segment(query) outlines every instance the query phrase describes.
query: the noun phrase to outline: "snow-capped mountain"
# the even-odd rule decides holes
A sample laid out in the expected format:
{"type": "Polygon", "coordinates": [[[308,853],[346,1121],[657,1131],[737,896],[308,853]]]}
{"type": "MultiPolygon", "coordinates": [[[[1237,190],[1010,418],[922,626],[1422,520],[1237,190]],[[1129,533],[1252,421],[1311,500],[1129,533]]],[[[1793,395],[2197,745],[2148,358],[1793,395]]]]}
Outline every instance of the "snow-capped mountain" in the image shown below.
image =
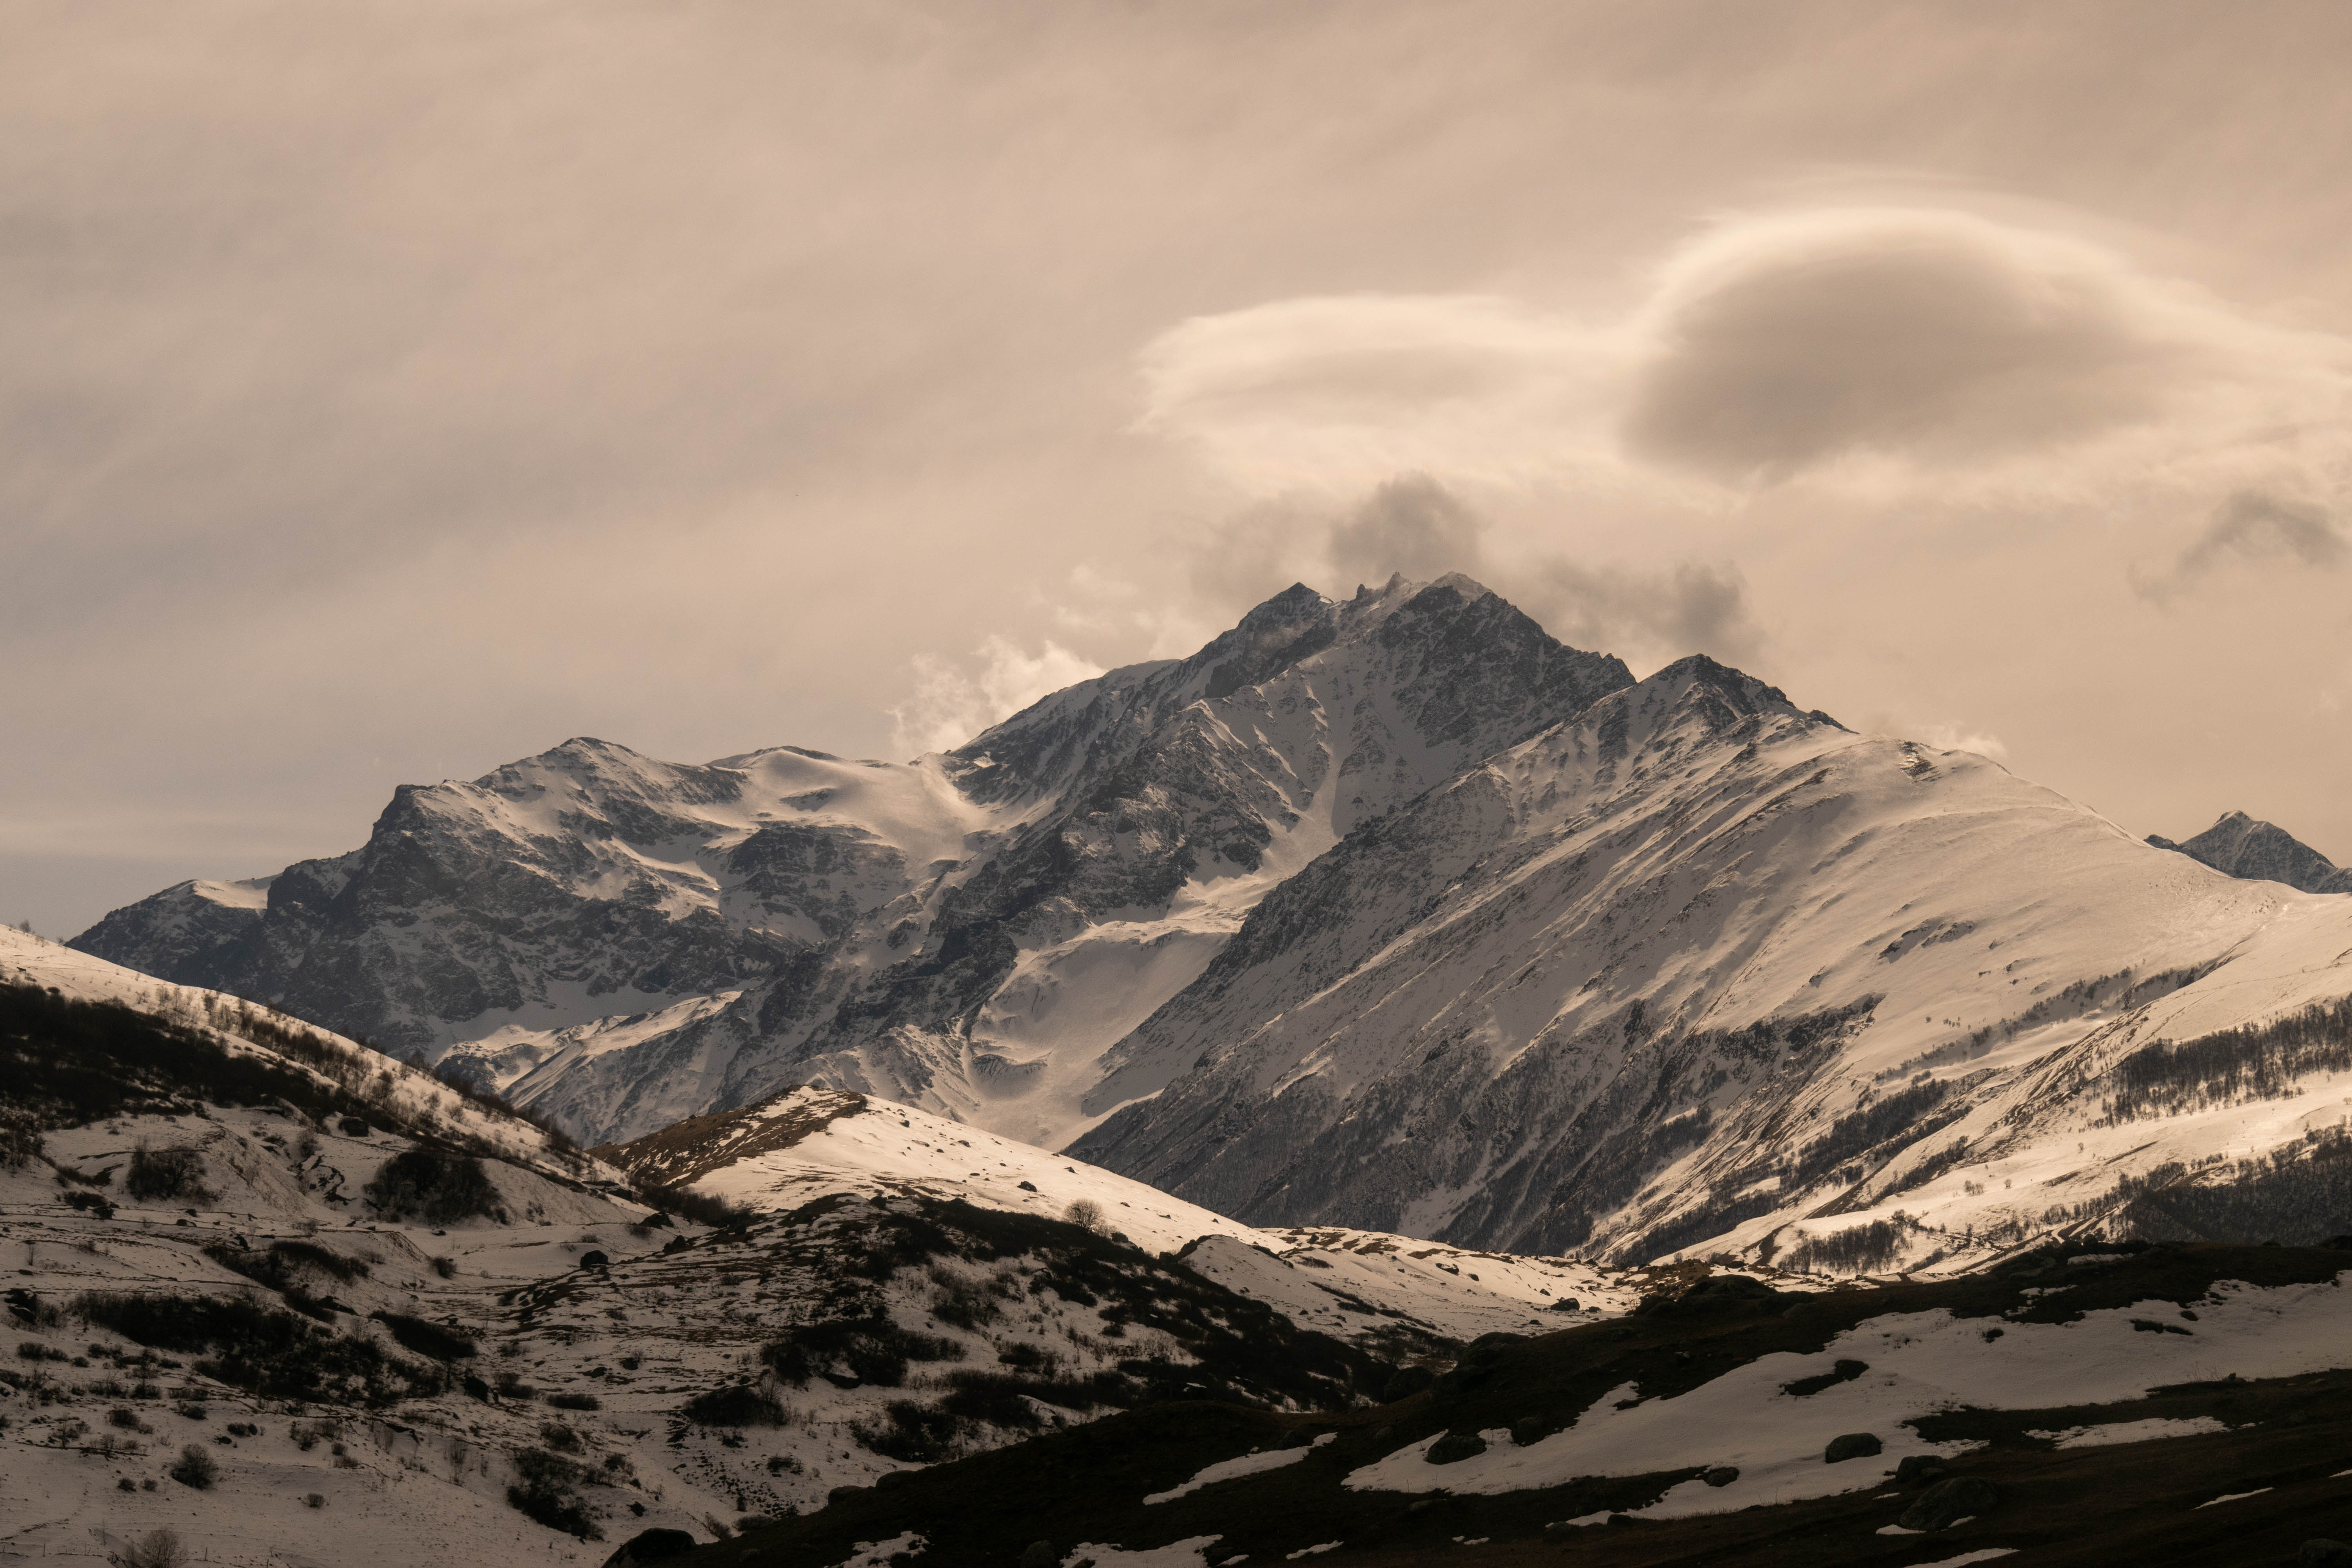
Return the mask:
{"type": "Polygon", "coordinates": [[[1091,1109],[1121,1108],[1072,1151],[1255,1224],[1339,1223],[1534,1252],[1591,1250],[1646,1258],[1682,1250],[1870,1249],[1867,1264],[1954,1262],[2168,1189],[2176,1226],[2227,1204],[2195,1194],[2222,1177],[2305,1183],[2325,1200],[2309,1213],[2287,1203],[2266,1221],[2278,1232],[2345,1229],[2343,1182],[2306,1171],[2198,1170],[2223,1153],[2305,1155],[2308,1140],[2343,1122],[2352,1067],[2352,907],[2270,883],[2235,880],[2135,840],[2098,815],[1974,755],[1853,734],[1741,673],[1694,657],[1490,759],[1352,837],[1264,900],[1201,978],[1116,1047],[1091,1109]]]}
{"type": "Polygon", "coordinates": [[[187,882],[109,916],[74,945],[137,969],[266,999],[390,1048],[458,1066],[594,1140],[625,1139],[803,1080],[908,1101],[1034,1142],[1058,1145],[1083,1127],[1101,1052],[1195,977],[1263,895],[1364,822],[1631,681],[1621,661],[1566,647],[1476,583],[1454,576],[1423,585],[1395,581],[1339,604],[1294,586],[1187,659],[1130,666],[1056,693],[951,753],[891,765],[779,747],[695,767],[660,763],[604,742],[580,739],[472,782],[399,789],[362,848],[244,883],[187,882]]]}
{"type": "Polygon", "coordinates": [[[1617,660],[1569,649],[1475,582],[1455,576],[1332,600],[1293,587],[1188,659],[1128,667],[1053,695],[955,752],[894,765],[778,748],[689,768],[581,741],[471,783],[402,789],[363,848],[247,884],[186,884],[109,917],[79,946],[270,1000],[473,1073],[590,1137],[617,1142],[802,1084],[920,1109],[1013,1142],[1071,1152],[1254,1227],[1329,1226],[1479,1247],[1643,1259],[1696,1251],[1850,1268],[1958,1268],[2044,1230],[2097,1224],[2245,1239],[2251,1214],[2293,1237],[2352,1230],[2336,1158],[2352,1044],[2352,903],[2220,874],[1975,755],[1854,733],[1747,675],[1694,657],[1634,683],[1617,660]]]}
{"type": "Polygon", "coordinates": [[[2180,843],[2152,835],[2147,841],[2157,847],[2179,851],[2227,874],[2240,878],[2279,881],[2307,892],[2352,893],[2352,869],[2336,868],[2332,861],[2275,826],[2232,810],[2202,833],[2180,843]]]}

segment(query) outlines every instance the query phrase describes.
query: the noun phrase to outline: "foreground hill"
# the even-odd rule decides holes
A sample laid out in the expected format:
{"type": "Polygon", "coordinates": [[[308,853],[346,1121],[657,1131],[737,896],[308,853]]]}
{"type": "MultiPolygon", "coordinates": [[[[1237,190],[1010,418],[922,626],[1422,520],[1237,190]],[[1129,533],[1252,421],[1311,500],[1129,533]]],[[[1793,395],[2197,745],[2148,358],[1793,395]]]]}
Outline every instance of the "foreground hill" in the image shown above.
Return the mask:
{"type": "Polygon", "coordinates": [[[749,1209],[788,1210],[830,1196],[963,1203],[1033,1217],[1066,1218],[1075,1214],[1118,1244],[1132,1243],[1281,1312],[1291,1321],[1397,1359],[1441,1352],[1489,1332],[1555,1327],[1569,1311],[1580,1320],[1627,1310],[1642,1297],[1642,1276],[1562,1257],[1521,1257],[1328,1226],[1262,1231],[1097,1167],[888,1101],[805,1087],[783,1091],[752,1107],[689,1120],[640,1140],[592,1152],[646,1186],[686,1186],[749,1209]]]}
{"type": "Polygon", "coordinates": [[[1450,1365],[1464,1341],[1499,1328],[1601,1320],[1638,1301],[1643,1277],[1362,1235],[1266,1236],[1109,1173],[906,1108],[809,1089],[588,1155],[505,1111],[350,1041],[215,994],[166,985],[22,933],[0,932],[0,1235],[19,1264],[5,1294],[16,1354],[0,1372],[0,1539],[19,1554],[141,1563],[160,1529],[211,1558],[289,1565],[602,1560],[584,1542],[658,1528],[701,1539],[823,1506],[836,1489],[887,1484],[925,1466],[1176,1398],[1292,1412],[1352,1408],[1450,1365]]]}
{"type": "Polygon", "coordinates": [[[1177,1568],[1307,1560],[1339,1564],[1585,1563],[1953,1565],[2002,1559],[2081,1565],[2330,1563],[2304,1543],[2352,1538],[2352,1295],[2340,1285],[2352,1259],[2341,1249],[2129,1247],[2040,1249],[1970,1280],[1849,1289],[1799,1299],[1715,1276],[1620,1321],[1475,1345],[1451,1374],[1408,1398],[1343,1414],[1292,1416],[1193,1403],[1164,1405],[931,1470],[887,1491],[845,1494],[816,1516],[765,1527],[677,1560],[684,1564],[956,1563],[961,1568],[1177,1568]]]}

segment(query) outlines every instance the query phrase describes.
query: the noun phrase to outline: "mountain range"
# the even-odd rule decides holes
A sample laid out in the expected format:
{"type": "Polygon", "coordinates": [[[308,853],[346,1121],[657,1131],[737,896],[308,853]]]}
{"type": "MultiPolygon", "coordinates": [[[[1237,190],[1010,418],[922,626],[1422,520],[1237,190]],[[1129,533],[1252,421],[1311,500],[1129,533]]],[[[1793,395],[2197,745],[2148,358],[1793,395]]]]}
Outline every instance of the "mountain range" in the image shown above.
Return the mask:
{"type": "Polygon", "coordinates": [[[591,1142],[620,1142],[799,1084],[913,1106],[1029,1145],[1064,1150],[1253,1226],[1338,1226],[1508,1250],[1639,1259],[1694,1253],[1919,1268],[1960,1266],[2063,1227],[2116,1222],[2153,1235],[2237,1236],[2252,1190],[2266,1225],[2298,1237],[2338,1230],[2343,1078],[2352,1064],[2352,901],[2223,874],[1970,753],[1855,732],[1738,670],[1694,656],[1636,681],[1620,660],[1568,647],[1479,584],[1453,575],[1328,598],[1295,585],[1188,658],[1129,666],[1054,694],[953,752],[891,764],[782,747],[685,766],[580,739],[472,782],[401,787],[361,849],[241,883],[187,882],[108,916],[73,945],[137,970],[267,1001],[503,1093],[591,1142]]]}

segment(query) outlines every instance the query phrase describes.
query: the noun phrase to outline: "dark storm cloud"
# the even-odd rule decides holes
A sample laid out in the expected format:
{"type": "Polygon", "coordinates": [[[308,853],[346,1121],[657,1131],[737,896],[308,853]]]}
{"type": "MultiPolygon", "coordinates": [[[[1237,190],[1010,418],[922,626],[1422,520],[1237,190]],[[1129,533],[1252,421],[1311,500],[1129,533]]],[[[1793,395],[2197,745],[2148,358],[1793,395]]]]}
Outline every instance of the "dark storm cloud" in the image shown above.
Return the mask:
{"type": "Polygon", "coordinates": [[[1726,478],[1778,477],[1854,452],[1959,461],[2060,445],[2158,416],[2180,381],[2213,373],[2212,343],[2194,341],[2156,294],[2105,254],[2066,240],[2004,228],[1959,214],[1891,211],[1823,214],[1741,226],[1698,248],[1677,268],[1657,308],[1658,354],[1639,372],[1623,430],[1641,454],[1726,478]]]}
{"type": "Polygon", "coordinates": [[[1397,572],[1412,580],[1425,580],[1457,571],[1475,575],[1479,571],[1486,521],[1434,479],[1419,474],[1402,476],[1380,485],[1366,500],[1331,528],[1328,554],[1338,575],[1377,584],[1397,572]]]}
{"type": "Polygon", "coordinates": [[[1422,581],[1456,571],[1479,578],[1517,604],[1562,640],[1580,647],[1624,653],[1643,663],[1661,663],[1685,654],[1702,651],[1733,663],[1752,662],[1766,641],[1752,612],[1745,581],[1735,566],[1681,562],[1659,568],[1586,563],[1549,554],[1488,564],[1483,542],[1493,524],[1481,511],[1433,476],[1411,473],[1387,480],[1330,526],[1328,541],[1329,580],[1342,595],[1356,583],[1381,584],[1393,573],[1422,581]]]}
{"type": "Polygon", "coordinates": [[[1689,653],[1705,653],[1734,665],[1751,665],[1764,649],[1764,634],[1753,616],[1745,580],[1736,567],[1684,562],[1656,572],[1618,567],[1590,568],[1562,562],[1529,574],[1527,607],[1554,636],[1573,646],[1601,651],[1633,652],[1641,662],[1664,662],[1689,653]]]}

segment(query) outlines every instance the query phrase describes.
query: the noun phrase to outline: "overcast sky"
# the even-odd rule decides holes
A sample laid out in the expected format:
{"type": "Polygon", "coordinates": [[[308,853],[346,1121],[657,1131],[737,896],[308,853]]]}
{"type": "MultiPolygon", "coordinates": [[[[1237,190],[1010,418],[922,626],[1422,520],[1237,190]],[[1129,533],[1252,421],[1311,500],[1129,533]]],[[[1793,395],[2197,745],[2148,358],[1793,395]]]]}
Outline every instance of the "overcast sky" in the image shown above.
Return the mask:
{"type": "Polygon", "coordinates": [[[1367,579],[1470,571],[1570,639],[1649,669],[1693,649],[1735,661],[1853,725],[1980,750],[2143,832],[2181,837],[2241,806],[2352,861],[2352,208],[2344,201],[2352,5],[2313,4],[1308,4],[463,3],[0,5],[0,916],[58,935],[184,876],[248,876],[357,846],[395,784],[471,776],[581,733],[689,761],[786,742],[857,755],[912,755],[1099,667],[1187,651],[1294,578],[1339,594],[1367,579]]]}

